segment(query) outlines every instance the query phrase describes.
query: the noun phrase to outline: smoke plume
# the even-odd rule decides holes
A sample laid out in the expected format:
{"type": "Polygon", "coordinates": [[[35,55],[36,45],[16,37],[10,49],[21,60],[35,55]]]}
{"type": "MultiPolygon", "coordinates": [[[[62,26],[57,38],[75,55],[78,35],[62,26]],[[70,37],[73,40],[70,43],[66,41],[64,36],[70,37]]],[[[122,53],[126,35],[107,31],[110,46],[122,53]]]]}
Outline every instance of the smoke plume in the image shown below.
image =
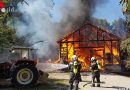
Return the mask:
{"type": "Polygon", "coordinates": [[[42,58],[44,56],[50,58],[57,55],[57,41],[61,38],[66,34],[75,28],[77,28],[81,25],[87,21],[87,22],[91,21],[91,17],[96,7],[106,1],[107,0],[64,0],[64,4],[60,7],[61,19],[59,22],[53,22],[52,20],[51,13],[53,5],[53,1],[51,0],[29,0],[27,1],[29,5],[29,6],[25,4],[17,6],[19,7],[19,12],[22,13],[22,19],[17,19],[16,24],[15,22],[18,35],[24,35],[27,33],[34,33],[32,37],[30,38],[29,42],[32,43],[37,41],[42,40],[44,41],[43,45],[34,45],[35,48],[36,46],[39,50],[39,54],[42,58]]]}
{"type": "Polygon", "coordinates": [[[59,36],[62,35],[66,34],[66,32],[70,32],[70,30],[76,29],[80,27],[83,24],[87,22],[91,22],[91,18],[93,14],[95,11],[96,7],[97,7],[105,3],[107,1],[105,0],[65,0],[64,5],[63,3],[63,7],[62,5],[60,9],[62,17],[62,18],[57,29],[59,29],[59,31],[62,30],[59,36]]]}

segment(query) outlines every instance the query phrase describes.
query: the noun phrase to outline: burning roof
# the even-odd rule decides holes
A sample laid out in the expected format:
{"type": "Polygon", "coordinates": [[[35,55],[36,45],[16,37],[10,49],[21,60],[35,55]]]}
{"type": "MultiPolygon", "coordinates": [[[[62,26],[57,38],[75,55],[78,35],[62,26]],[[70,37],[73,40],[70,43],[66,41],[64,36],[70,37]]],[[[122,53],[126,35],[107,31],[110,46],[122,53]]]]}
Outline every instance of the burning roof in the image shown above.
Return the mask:
{"type": "Polygon", "coordinates": [[[60,43],[58,42],[62,42],[62,40],[70,36],[74,33],[80,30],[81,30],[81,28],[87,25],[89,25],[93,27],[94,27],[102,32],[104,32],[111,35],[111,36],[116,38],[120,40],[121,38],[113,33],[109,30],[104,29],[99,27],[95,25],[90,23],[87,23],[81,26],[81,27],[76,30],[71,31],[70,33],[66,35],[61,39],[57,42],[60,43]]]}

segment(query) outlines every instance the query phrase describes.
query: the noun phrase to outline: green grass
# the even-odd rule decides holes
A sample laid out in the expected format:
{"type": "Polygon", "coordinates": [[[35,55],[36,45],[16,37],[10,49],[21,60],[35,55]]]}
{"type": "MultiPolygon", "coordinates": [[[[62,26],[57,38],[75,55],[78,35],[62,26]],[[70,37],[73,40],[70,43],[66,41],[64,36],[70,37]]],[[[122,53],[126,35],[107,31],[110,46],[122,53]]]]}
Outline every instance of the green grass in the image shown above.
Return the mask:
{"type": "Polygon", "coordinates": [[[0,88],[0,90],[67,90],[68,86],[67,83],[69,82],[66,80],[61,80],[53,79],[49,79],[46,83],[42,84],[39,84],[33,87],[29,88],[18,88],[10,87],[6,87],[0,88]]]}

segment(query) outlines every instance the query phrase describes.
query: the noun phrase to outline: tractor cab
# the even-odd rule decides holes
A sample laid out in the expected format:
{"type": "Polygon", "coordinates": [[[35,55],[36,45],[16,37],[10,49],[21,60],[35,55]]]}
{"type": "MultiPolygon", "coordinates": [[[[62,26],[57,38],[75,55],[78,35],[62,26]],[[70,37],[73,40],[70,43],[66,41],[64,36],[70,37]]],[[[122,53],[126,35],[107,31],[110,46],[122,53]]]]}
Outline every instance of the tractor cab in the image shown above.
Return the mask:
{"type": "Polygon", "coordinates": [[[10,57],[11,59],[20,60],[33,60],[37,58],[36,51],[37,50],[29,47],[12,47],[10,51],[11,53],[10,52],[10,57]]]}
{"type": "Polygon", "coordinates": [[[13,63],[14,61],[16,65],[20,63],[20,64],[23,63],[30,63],[34,65],[36,65],[37,61],[37,57],[36,53],[37,49],[35,49],[28,47],[13,47],[9,50],[10,52],[9,58],[13,63]]]}

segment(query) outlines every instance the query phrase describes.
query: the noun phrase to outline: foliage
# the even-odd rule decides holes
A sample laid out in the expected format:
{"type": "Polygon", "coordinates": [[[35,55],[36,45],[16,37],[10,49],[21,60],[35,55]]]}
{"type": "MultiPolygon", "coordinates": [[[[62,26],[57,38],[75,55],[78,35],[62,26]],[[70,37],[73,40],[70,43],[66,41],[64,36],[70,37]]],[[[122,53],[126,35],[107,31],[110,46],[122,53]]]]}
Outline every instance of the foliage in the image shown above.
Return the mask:
{"type": "Polygon", "coordinates": [[[100,19],[94,18],[92,22],[96,25],[100,27],[101,28],[105,29],[110,30],[115,34],[120,37],[125,37],[128,31],[127,30],[126,21],[124,19],[120,18],[118,20],[114,20],[111,25],[106,19],[100,19]]]}
{"type": "Polygon", "coordinates": [[[121,42],[121,48],[122,54],[124,52],[128,52],[123,55],[126,57],[124,63],[125,61],[125,68],[128,70],[130,70],[130,38],[127,39],[121,42]],[[127,55],[126,56],[126,54],[127,54],[127,55]]]}
{"type": "Polygon", "coordinates": [[[29,33],[23,36],[19,37],[16,35],[16,31],[13,29],[9,27],[5,26],[4,27],[0,27],[0,52],[3,52],[4,48],[10,48],[12,46],[29,46],[30,45],[28,41],[28,37],[29,38],[33,35],[29,33]]]}
{"type": "Polygon", "coordinates": [[[93,18],[92,23],[93,23],[101,28],[108,29],[110,29],[110,23],[105,19],[101,19],[93,18]]]}
{"type": "MultiPolygon", "coordinates": [[[[4,15],[0,15],[0,52],[3,52],[4,48],[8,48],[14,45],[18,46],[16,45],[18,45],[22,46],[27,45],[26,37],[24,36],[18,37],[16,34],[16,30],[9,26],[8,26],[6,21],[5,20],[5,16],[4,15]]],[[[11,19],[7,17],[6,16],[6,20],[10,21],[11,19]]]]}
{"type": "Polygon", "coordinates": [[[117,35],[123,38],[123,37],[127,36],[127,32],[130,32],[126,30],[128,29],[127,28],[126,21],[124,19],[120,18],[118,20],[114,20],[112,24],[112,32],[117,35]]]}
{"type": "Polygon", "coordinates": [[[121,44],[121,50],[125,50],[129,48],[128,45],[130,45],[130,38],[127,39],[122,41],[121,44]]]}
{"type": "Polygon", "coordinates": [[[2,45],[6,47],[7,45],[7,47],[11,45],[11,42],[13,44],[15,40],[16,36],[16,35],[15,31],[8,27],[4,27],[0,28],[0,42],[4,42],[0,44],[2,44],[1,47],[2,45]]]}
{"type": "MultiPolygon", "coordinates": [[[[23,46],[28,43],[27,42],[25,39],[25,36],[18,37],[16,34],[16,32],[13,28],[8,26],[7,24],[9,21],[11,25],[10,26],[13,24],[11,20],[12,20],[12,17],[14,20],[14,16],[12,16],[14,12],[4,12],[6,13],[1,13],[0,16],[0,52],[3,52],[4,48],[8,48],[14,45],[18,45],[23,46]]],[[[23,2],[25,0],[17,0],[17,3],[14,1],[16,0],[9,1],[11,0],[2,0],[5,4],[6,5],[10,3],[16,3],[17,5],[19,1],[20,2],[23,2]]]]}
{"type": "Polygon", "coordinates": [[[125,13],[130,14],[130,0],[120,0],[120,4],[122,4],[123,8],[123,13],[125,13]]]}
{"type": "MultiPolygon", "coordinates": [[[[122,4],[123,9],[123,13],[126,18],[126,23],[125,23],[127,31],[127,36],[129,37],[130,35],[130,0],[120,0],[120,4],[122,4]]],[[[130,69],[130,38],[127,38],[127,39],[122,41],[121,43],[121,47],[122,53],[125,52],[127,52],[127,55],[125,55],[126,57],[125,65],[126,69],[130,69]]],[[[121,25],[122,25],[122,24],[121,23],[121,25]]],[[[121,27],[120,26],[120,28],[121,28],[121,27]]]]}

